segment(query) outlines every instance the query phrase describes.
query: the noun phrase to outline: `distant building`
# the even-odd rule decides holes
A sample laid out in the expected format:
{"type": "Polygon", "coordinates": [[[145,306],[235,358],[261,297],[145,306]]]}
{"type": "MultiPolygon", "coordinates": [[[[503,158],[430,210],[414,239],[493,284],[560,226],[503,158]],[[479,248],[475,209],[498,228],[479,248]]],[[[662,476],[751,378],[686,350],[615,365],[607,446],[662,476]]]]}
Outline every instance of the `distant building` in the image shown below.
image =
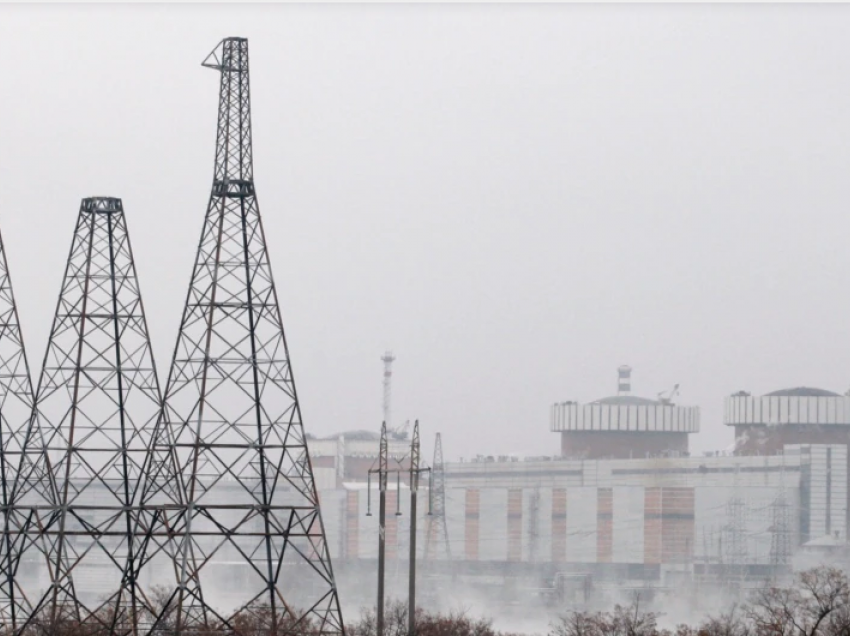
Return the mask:
{"type": "Polygon", "coordinates": [[[780,452],[785,444],[850,444],[850,397],[826,390],[806,387],[799,387],[775,391],[758,398],[742,391],[726,398],[724,412],[724,423],[735,430],[736,452],[740,454],[772,454],[780,452]]]}
{"type": "Polygon", "coordinates": [[[629,458],[642,458],[666,455],[688,455],[688,436],[699,431],[699,407],[675,405],[672,401],[678,387],[667,396],[654,400],[631,395],[631,367],[623,366],[618,371],[618,395],[607,397],[586,404],[570,401],[553,404],[550,409],[550,430],[561,433],[561,457],[576,459],[629,458]]]}
{"type": "MultiPolygon", "coordinates": [[[[579,598],[608,590],[637,589],[673,594],[694,583],[727,586],[758,586],[768,577],[790,572],[795,563],[807,563],[826,554],[847,556],[848,502],[848,441],[850,437],[850,397],[808,388],[780,391],[756,399],[743,393],[727,398],[724,422],[736,428],[736,452],[689,456],[687,436],[699,430],[699,407],[673,404],[676,389],[651,400],[631,395],[631,368],[618,369],[618,394],[585,404],[564,401],[551,407],[550,429],[561,436],[560,454],[521,459],[511,454],[445,463],[445,514],[450,547],[422,565],[426,577],[450,576],[478,589],[547,589],[567,603],[563,587],[575,586],[579,598]]],[[[348,433],[309,443],[322,499],[324,524],[340,580],[353,594],[372,594],[359,583],[373,574],[377,556],[377,484],[367,487],[365,475],[378,453],[377,433],[348,433]]],[[[388,568],[400,582],[408,557],[407,485],[390,483],[386,532],[388,568]]],[[[422,485],[418,546],[426,544],[427,483],[422,485]]],[[[390,453],[402,461],[408,451],[407,439],[391,440],[390,453]]]]}
{"type": "MultiPolygon", "coordinates": [[[[367,481],[369,470],[377,467],[380,432],[364,430],[355,430],[320,438],[308,438],[308,444],[315,480],[319,490],[341,487],[345,481],[367,481]]],[[[405,427],[388,431],[388,454],[392,467],[409,469],[410,440],[405,427]]]]}

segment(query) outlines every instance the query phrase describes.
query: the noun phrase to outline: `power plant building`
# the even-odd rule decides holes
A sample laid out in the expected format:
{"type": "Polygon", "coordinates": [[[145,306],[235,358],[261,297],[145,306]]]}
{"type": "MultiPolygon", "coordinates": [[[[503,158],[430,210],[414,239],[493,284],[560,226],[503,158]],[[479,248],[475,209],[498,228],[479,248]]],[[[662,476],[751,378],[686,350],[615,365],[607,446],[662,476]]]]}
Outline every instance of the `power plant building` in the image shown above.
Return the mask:
{"type": "MultiPolygon", "coordinates": [[[[756,398],[739,393],[726,399],[725,424],[736,427],[738,443],[735,453],[688,454],[687,437],[699,429],[699,407],[675,405],[670,398],[649,399],[620,395],[587,404],[559,403],[552,407],[551,430],[561,436],[561,449],[565,448],[564,435],[586,434],[586,446],[568,436],[569,456],[519,458],[507,456],[445,462],[445,517],[450,545],[424,559],[428,537],[428,479],[421,483],[417,541],[425,588],[430,576],[456,577],[464,584],[497,588],[518,580],[542,588],[573,580],[592,581],[595,587],[673,590],[690,583],[758,585],[768,576],[789,571],[808,547],[833,551],[847,542],[848,454],[846,439],[837,436],[850,419],[847,397],[809,389],[794,389],[756,398]],[[628,440],[646,439],[642,446],[628,440]]],[[[362,581],[374,575],[378,545],[377,480],[368,477],[378,457],[378,434],[359,430],[308,441],[329,549],[343,596],[351,607],[372,602],[373,588],[362,581]]],[[[406,474],[390,480],[386,532],[388,577],[401,586],[407,571],[410,526],[406,474]]],[[[410,441],[401,428],[388,438],[390,462],[408,468],[410,441]]],[[[94,564],[78,573],[94,593],[101,588],[94,564]]],[[[242,564],[226,564],[237,594],[242,564]]],[[[27,567],[23,574],[47,582],[47,573],[27,567]]],[[[223,603],[231,591],[219,590],[223,603]]]]}
{"type": "MultiPolygon", "coordinates": [[[[666,454],[683,455],[688,453],[688,436],[699,431],[699,411],[697,407],[672,404],[672,395],[654,400],[631,395],[631,367],[623,365],[618,370],[618,394],[586,404],[570,401],[553,404],[550,409],[550,429],[561,434],[561,457],[578,459],[637,458],[666,454]]],[[[679,390],[677,385],[671,394],[679,390]]]]}
{"type": "MultiPolygon", "coordinates": [[[[687,581],[758,585],[768,576],[789,571],[807,545],[844,545],[847,534],[848,484],[848,452],[844,424],[850,425],[850,398],[812,389],[783,390],[758,399],[739,394],[726,399],[725,423],[739,432],[736,452],[689,455],[688,437],[700,428],[699,407],[674,404],[675,390],[654,400],[630,395],[630,368],[624,384],[621,371],[620,394],[589,403],[559,402],[550,407],[550,429],[560,435],[560,455],[522,459],[506,456],[445,463],[446,515],[451,551],[437,552],[424,567],[456,575],[472,583],[522,579],[554,584],[561,577],[585,577],[602,586],[673,589],[687,581]]],[[[377,501],[375,485],[345,479],[338,490],[322,492],[323,501],[333,501],[333,522],[325,514],[329,544],[344,587],[348,572],[377,558],[377,520],[367,515],[369,500],[377,501]]],[[[388,558],[406,566],[408,520],[403,506],[399,517],[388,513],[388,558]]],[[[426,509],[417,527],[425,528],[426,509]]],[[[417,541],[423,547],[427,538],[422,534],[417,541]]]]}
{"type": "Polygon", "coordinates": [[[847,444],[850,440],[850,396],[838,394],[827,390],[805,387],[773,391],[759,398],[742,391],[726,398],[724,406],[724,423],[735,430],[736,452],[744,454],[773,454],[781,451],[785,444],[811,443],[814,439],[821,443],[847,444]]]}

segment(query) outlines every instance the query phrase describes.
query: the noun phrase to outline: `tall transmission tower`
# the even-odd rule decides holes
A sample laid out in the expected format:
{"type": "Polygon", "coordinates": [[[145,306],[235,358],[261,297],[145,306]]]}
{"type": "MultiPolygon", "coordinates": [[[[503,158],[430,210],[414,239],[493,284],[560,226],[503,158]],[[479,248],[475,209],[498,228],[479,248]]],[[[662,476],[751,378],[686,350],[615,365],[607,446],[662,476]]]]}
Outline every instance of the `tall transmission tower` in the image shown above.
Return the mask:
{"type": "Polygon", "coordinates": [[[35,519],[26,527],[30,548],[43,550],[51,572],[51,586],[35,600],[28,622],[54,626],[65,621],[82,621],[111,634],[135,633],[140,616],[152,610],[139,586],[137,560],[141,539],[136,533],[138,488],[154,426],[161,407],[160,391],[122,202],[118,198],[98,197],[82,201],[37,391],[32,420],[27,435],[14,497],[41,505],[32,507],[35,519]]]}
{"type": "Polygon", "coordinates": [[[384,364],[383,383],[383,420],[389,431],[393,430],[391,421],[392,409],[392,364],[396,359],[391,351],[386,351],[381,359],[384,364]]]}
{"type": "Polygon", "coordinates": [[[446,521],[445,500],[445,473],[441,441],[441,433],[436,433],[434,456],[431,473],[432,483],[431,487],[432,507],[432,513],[427,521],[424,554],[425,560],[438,558],[437,553],[441,543],[447,560],[451,561],[451,551],[446,521]]]}
{"type": "MultiPolygon", "coordinates": [[[[0,497],[2,520],[2,536],[0,540],[0,631],[7,632],[15,630],[19,621],[32,611],[27,600],[36,594],[35,587],[26,584],[18,574],[23,554],[29,552],[26,532],[20,532],[27,525],[27,515],[13,510],[17,500],[12,494],[33,404],[33,393],[30,373],[9,273],[4,244],[0,237],[0,497]]],[[[24,560],[24,569],[30,565],[24,560]]]]}
{"type": "Polygon", "coordinates": [[[180,581],[172,598],[177,634],[210,628],[232,634],[237,623],[247,621],[272,635],[310,625],[320,634],[342,634],[343,624],[304,429],[253,180],[248,39],[231,37],[223,40],[202,64],[220,72],[219,108],[213,184],[164,399],[163,417],[157,432],[156,453],[175,456],[179,473],[183,474],[184,512],[173,557],[180,581]]]}
{"type": "Polygon", "coordinates": [[[770,507],[771,515],[771,545],[769,554],[770,564],[776,568],[789,564],[791,549],[790,505],[786,494],[784,469],[784,463],[781,467],[779,492],[770,507]]]}
{"type": "Polygon", "coordinates": [[[724,558],[727,582],[736,585],[740,585],[746,576],[748,552],[747,548],[746,525],[746,514],[745,501],[740,497],[739,478],[740,465],[736,465],[732,496],[726,501],[726,516],[727,522],[723,529],[725,536],[723,540],[724,558]]]}

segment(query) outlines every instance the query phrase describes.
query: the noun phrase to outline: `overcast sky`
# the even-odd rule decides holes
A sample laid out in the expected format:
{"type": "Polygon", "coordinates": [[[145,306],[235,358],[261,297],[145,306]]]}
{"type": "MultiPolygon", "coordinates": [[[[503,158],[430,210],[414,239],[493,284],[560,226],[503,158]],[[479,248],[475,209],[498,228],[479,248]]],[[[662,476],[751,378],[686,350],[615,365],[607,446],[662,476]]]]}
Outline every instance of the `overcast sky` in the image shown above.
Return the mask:
{"type": "Polygon", "coordinates": [[[381,352],[390,347],[397,355],[393,392],[395,420],[420,418],[428,454],[434,432],[442,431],[446,456],[557,454],[560,440],[548,430],[548,406],[557,400],[594,400],[616,391],[616,366],[633,365],[635,394],[652,397],[680,382],[681,402],[702,407],[702,432],[691,439],[694,451],[727,447],[733,435],[722,423],[722,398],[740,388],[759,393],[803,384],[844,392],[850,385],[850,5],[770,5],[312,6],[1,6],[0,11],[0,197],[0,219],[31,362],[39,370],[80,200],[83,196],[108,195],[123,197],[162,383],[166,377],[211,184],[219,77],[199,64],[224,36],[250,38],[255,177],[307,430],[317,435],[381,425],[381,352]]]}

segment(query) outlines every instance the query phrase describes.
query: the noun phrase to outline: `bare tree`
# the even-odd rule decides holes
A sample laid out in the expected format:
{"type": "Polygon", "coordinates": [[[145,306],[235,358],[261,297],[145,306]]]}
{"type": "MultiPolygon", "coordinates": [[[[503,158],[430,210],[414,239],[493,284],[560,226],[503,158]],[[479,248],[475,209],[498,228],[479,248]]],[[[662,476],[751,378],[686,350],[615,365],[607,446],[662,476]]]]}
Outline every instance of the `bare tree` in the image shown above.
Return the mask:
{"type": "Polygon", "coordinates": [[[612,614],[613,634],[620,636],[652,636],[657,633],[657,622],[658,614],[641,610],[640,593],[635,593],[630,604],[626,606],[616,605],[612,614]]]}
{"type": "Polygon", "coordinates": [[[640,594],[635,594],[630,604],[626,606],[616,604],[612,612],[602,612],[592,613],[575,611],[560,617],[557,623],[551,625],[549,635],[554,636],[656,636],[660,633],[657,628],[658,614],[641,609],[640,594]]]}
{"type": "Polygon", "coordinates": [[[582,611],[573,611],[561,616],[557,622],[550,625],[550,629],[549,636],[600,636],[601,632],[599,628],[599,614],[592,614],[582,611]]]}
{"type": "Polygon", "coordinates": [[[842,618],[846,617],[850,604],[850,582],[841,570],[824,566],[798,573],[792,587],[784,588],[769,584],[754,593],[747,610],[747,616],[759,636],[805,636],[832,635],[842,618]]]}
{"type": "Polygon", "coordinates": [[[751,626],[747,622],[742,607],[737,604],[733,604],[729,611],[715,616],[710,616],[700,624],[696,631],[701,636],[751,636],[752,632],[751,626]]]}

